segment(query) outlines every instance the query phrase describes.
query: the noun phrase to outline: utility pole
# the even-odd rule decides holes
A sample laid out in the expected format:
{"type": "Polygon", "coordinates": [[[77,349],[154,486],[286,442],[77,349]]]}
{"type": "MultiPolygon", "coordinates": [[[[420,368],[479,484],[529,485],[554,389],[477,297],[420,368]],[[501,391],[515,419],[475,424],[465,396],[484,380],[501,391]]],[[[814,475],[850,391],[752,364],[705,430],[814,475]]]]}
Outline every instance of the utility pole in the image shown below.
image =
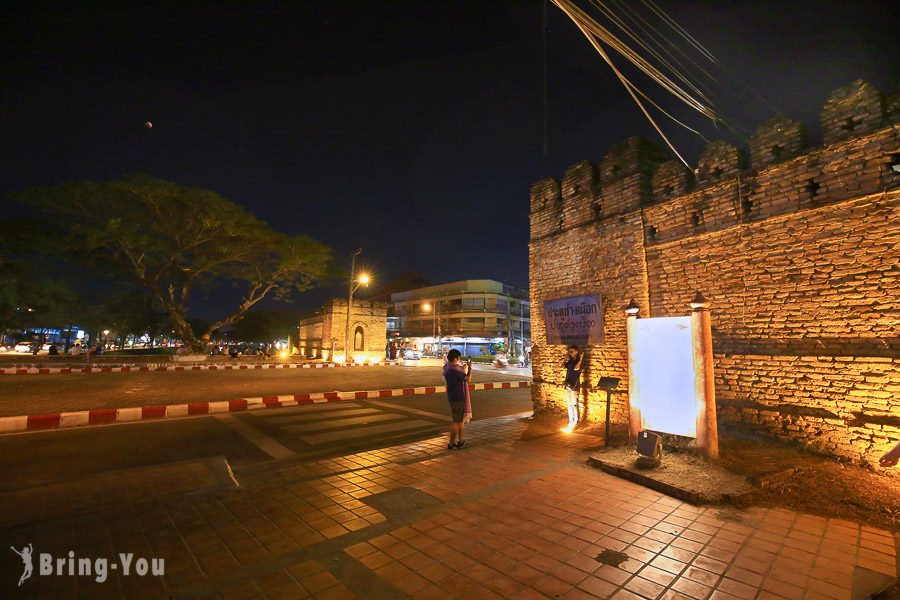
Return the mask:
{"type": "Polygon", "coordinates": [[[437,334],[437,321],[436,317],[437,313],[437,306],[436,302],[429,304],[431,310],[432,318],[432,343],[431,352],[433,356],[439,356],[437,348],[437,342],[436,338],[437,334]]]}
{"type": "Polygon", "coordinates": [[[438,351],[438,356],[441,357],[443,356],[442,349],[442,337],[441,320],[440,311],[441,301],[440,296],[438,296],[435,303],[435,316],[437,320],[438,351]]]}
{"type": "Polygon", "coordinates": [[[508,341],[507,348],[507,358],[511,361],[513,353],[514,334],[512,330],[511,305],[513,298],[511,294],[507,299],[507,330],[508,335],[507,337],[508,341]]]}
{"type": "Polygon", "coordinates": [[[351,253],[351,267],[348,290],[348,299],[345,329],[344,343],[345,363],[350,363],[351,359],[349,342],[350,332],[350,325],[353,294],[355,290],[355,265],[356,257],[361,253],[361,249],[357,249],[351,253]]]}

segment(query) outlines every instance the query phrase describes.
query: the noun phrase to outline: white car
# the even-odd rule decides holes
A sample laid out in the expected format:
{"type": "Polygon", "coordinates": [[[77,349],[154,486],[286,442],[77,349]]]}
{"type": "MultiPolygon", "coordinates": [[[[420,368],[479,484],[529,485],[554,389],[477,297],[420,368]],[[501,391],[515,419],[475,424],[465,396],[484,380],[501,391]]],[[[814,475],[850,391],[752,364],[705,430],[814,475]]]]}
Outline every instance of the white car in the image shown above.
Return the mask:
{"type": "Polygon", "coordinates": [[[401,358],[407,360],[419,360],[423,357],[421,351],[414,349],[408,348],[404,348],[401,353],[401,358]]]}
{"type": "MultiPolygon", "coordinates": [[[[14,351],[17,353],[32,353],[37,343],[29,341],[23,341],[18,343],[14,347],[14,351]]],[[[41,351],[47,352],[52,344],[46,343],[41,347],[41,351]]]]}

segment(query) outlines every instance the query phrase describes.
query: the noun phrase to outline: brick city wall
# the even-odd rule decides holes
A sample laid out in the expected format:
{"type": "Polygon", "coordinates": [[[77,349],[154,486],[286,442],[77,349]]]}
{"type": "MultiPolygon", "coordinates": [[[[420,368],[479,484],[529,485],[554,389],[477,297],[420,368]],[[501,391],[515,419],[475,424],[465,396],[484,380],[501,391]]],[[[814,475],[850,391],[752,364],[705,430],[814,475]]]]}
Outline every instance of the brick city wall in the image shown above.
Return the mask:
{"type": "MultiPolygon", "coordinates": [[[[298,340],[298,348],[301,354],[309,357],[331,359],[330,353],[333,339],[335,354],[344,354],[344,340],[347,317],[347,299],[337,298],[327,302],[323,311],[300,322],[298,340]]],[[[379,356],[384,359],[387,336],[387,315],[389,303],[354,298],[350,323],[350,347],[354,348],[354,333],[357,327],[361,327],[364,334],[364,350],[351,350],[351,355],[357,352],[366,354],[369,359],[379,356]]]]}
{"type": "MultiPolygon", "coordinates": [[[[562,407],[563,347],[546,345],[541,307],[545,300],[584,293],[600,293],[604,302],[605,343],[589,348],[588,382],[607,374],[624,379],[613,401],[613,422],[622,430],[627,422],[627,377],[624,307],[633,297],[646,317],[685,315],[692,295],[699,290],[711,301],[719,423],[756,429],[845,457],[870,460],[900,438],[900,276],[900,102],[896,96],[886,100],[874,87],[859,81],[832,93],[820,113],[824,146],[809,148],[803,124],[781,117],[763,123],[750,140],[748,153],[724,141],[709,143],[693,173],[648,143],[634,137],[611,149],[597,166],[585,160],[567,169],[561,182],[548,178],[532,185],[530,262],[536,408],[562,407]]],[[[589,421],[605,419],[605,394],[589,388],[583,399],[589,421]]]]}

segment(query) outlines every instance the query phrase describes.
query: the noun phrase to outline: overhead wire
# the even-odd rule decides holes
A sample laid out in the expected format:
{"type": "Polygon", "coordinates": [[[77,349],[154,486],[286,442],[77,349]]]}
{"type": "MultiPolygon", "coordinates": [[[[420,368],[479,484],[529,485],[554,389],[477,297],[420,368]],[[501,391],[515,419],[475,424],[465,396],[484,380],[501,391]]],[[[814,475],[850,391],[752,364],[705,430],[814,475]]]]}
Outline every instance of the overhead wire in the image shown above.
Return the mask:
{"type": "Polygon", "coordinates": [[[551,0],[585,31],[590,32],[591,36],[602,41],[628,60],[665,89],[695,110],[715,121],[719,120],[717,114],[708,106],[687,92],[670,78],[653,65],[642,56],[634,51],[626,44],[582,10],[570,0],[551,0]]]}
{"type": "Polygon", "coordinates": [[[717,58],[701,44],[688,32],[670,17],[651,0],[642,0],[640,1],[664,21],[671,28],[681,36],[699,52],[712,62],[721,66],[717,58]]]}
{"type": "MultiPolygon", "coordinates": [[[[719,82],[711,72],[671,40],[638,12],[621,0],[590,0],[591,5],[619,32],[615,34],[610,28],[600,23],[572,0],[549,0],[556,6],[576,25],[594,49],[612,70],[638,107],[666,144],[685,165],[689,165],[650,113],[648,106],[652,107],[679,125],[704,139],[703,135],[658,104],[616,66],[606,48],[613,50],[666,91],[687,106],[712,121],[713,125],[724,127],[740,138],[746,138],[746,133],[736,124],[725,117],[712,99],[712,86],[719,82]],[[631,47],[625,39],[634,44],[638,50],[631,47]]],[[[709,61],[719,69],[725,71],[718,59],[651,0],[642,0],[642,4],[702,56],[699,61],[709,61]]]]}
{"type": "MultiPolygon", "coordinates": [[[[753,86],[748,85],[728,69],[707,49],[688,32],[651,0],[642,0],[642,3],[649,8],[652,12],[660,17],[666,24],[683,38],[693,47],[707,58],[711,62],[718,67],[718,69],[741,87],[748,92],[767,108],[779,116],[783,116],[782,112],[770,102],[753,86]]],[[[674,43],[673,47],[680,50],[674,43]]]]}
{"type": "MultiPolygon", "coordinates": [[[[627,0],[610,0],[622,12],[623,20],[628,19],[645,37],[648,43],[652,43],[668,56],[671,61],[679,66],[683,71],[688,72],[693,68],[700,73],[696,80],[697,87],[703,87],[710,94],[712,89],[702,83],[704,77],[713,83],[716,78],[690,54],[686,52],[678,45],[672,42],[638,11],[634,9],[627,0]],[[689,65],[682,61],[688,61],[689,65]]],[[[613,9],[608,8],[609,13],[614,13],[613,9]]]]}
{"type": "MultiPolygon", "coordinates": [[[[689,79],[647,42],[654,40],[653,35],[648,35],[643,38],[635,32],[633,28],[630,26],[601,0],[591,0],[592,4],[631,39],[640,46],[663,65],[666,69],[703,98],[709,100],[707,93],[701,90],[699,86],[689,79]]],[[[667,52],[670,58],[674,58],[671,54],[667,52]]],[[[683,70],[684,65],[679,64],[683,70]]],[[[627,9],[623,13],[631,9],[623,8],[627,9]]]]}
{"type": "Polygon", "coordinates": [[[635,92],[631,83],[616,67],[588,28],[572,15],[561,4],[566,0],[552,0],[558,7],[569,15],[591,44],[615,73],[635,102],[658,133],[669,147],[687,168],[692,169],[690,165],[678,151],[650,114],[635,92]]]}
{"type": "Polygon", "coordinates": [[[542,6],[542,70],[543,92],[542,96],[543,104],[543,155],[545,163],[545,168],[548,173],[550,169],[549,160],[549,113],[548,90],[548,3],[546,0],[541,0],[542,6]]]}
{"type": "MultiPolygon", "coordinates": [[[[727,91],[728,87],[722,85],[718,78],[678,45],[674,43],[663,33],[630,5],[629,0],[610,0],[641,33],[648,43],[652,42],[678,66],[680,70],[667,63],[670,71],[677,76],[688,79],[687,73],[694,71],[692,81],[705,92],[704,98],[719,116],[719,120],[715,124],[720,124],[737,137],[745,141],[748,134],[746,130],[723,114],[713,97],[713,88],[727,91]],[[676,56],[675,52],[691,64],[686,64],[676,56]]],[[[718,70],[727,75],[734,78],[717,59],[713,61],[718,70]]],[[[615,16],[615,11],[607,7],[605,13],[609,19],[615,16]]],[[[602,0],[590,0],[594,5],[603,4],[602,0]]],[[[703,47],[703,55],[713,55],[703,47]]],[[[775,112],[781,114],[774,107],[768,106],[775,112]]],[[[756,90],[750,90],[757,96],[756,90]]],[[[640,35],[634,34],[640,39],[640,35]]],[[[669,18],[671,22],[677,24],[669,18]]]]}

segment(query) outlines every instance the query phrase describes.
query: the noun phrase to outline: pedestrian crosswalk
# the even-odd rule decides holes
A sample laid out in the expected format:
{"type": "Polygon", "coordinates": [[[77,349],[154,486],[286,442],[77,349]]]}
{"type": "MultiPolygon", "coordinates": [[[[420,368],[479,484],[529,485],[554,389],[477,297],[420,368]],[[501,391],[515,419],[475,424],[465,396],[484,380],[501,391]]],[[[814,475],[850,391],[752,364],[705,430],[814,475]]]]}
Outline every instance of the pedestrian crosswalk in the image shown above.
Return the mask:
{"type": "Polygon", "coordinates": [[[364,432],[343,428],[329,431],[308,434],[301,437],[301,440],[311,445],[341,441],[360,437],[360,435],[370,436],[389,433],[406,432],[416,429],[435,426],[433,422],[429,422],[417,420],[408,420],[378,425],[367,426],[364,432]]]}
{"type": "Polygon", "coordinates": [[[282,429],[294,433],[309,433],[326,430],[341,429],[347,429],[351,426],[362,425],[385,421],[395,421],[404,419],[405,417],[399,414],[386,414],[373,410],[371,414],[363,416],[343,418],[333,418],[323,422],[319,420],[312,422],[284,425],[282,429]]]}
{"type": "Polygon", "coordinates": [[[264,431],[282,444],[291,447],[298,445],[307,449],[364,440],[368,443],[425,432],[437,432],[445,426],[446,419],[443,415],[375,402],[362,401],[358,402],[345,402],[280,409],[276,411],[256,411],[244,414],[250,424],[264,431]]]}

